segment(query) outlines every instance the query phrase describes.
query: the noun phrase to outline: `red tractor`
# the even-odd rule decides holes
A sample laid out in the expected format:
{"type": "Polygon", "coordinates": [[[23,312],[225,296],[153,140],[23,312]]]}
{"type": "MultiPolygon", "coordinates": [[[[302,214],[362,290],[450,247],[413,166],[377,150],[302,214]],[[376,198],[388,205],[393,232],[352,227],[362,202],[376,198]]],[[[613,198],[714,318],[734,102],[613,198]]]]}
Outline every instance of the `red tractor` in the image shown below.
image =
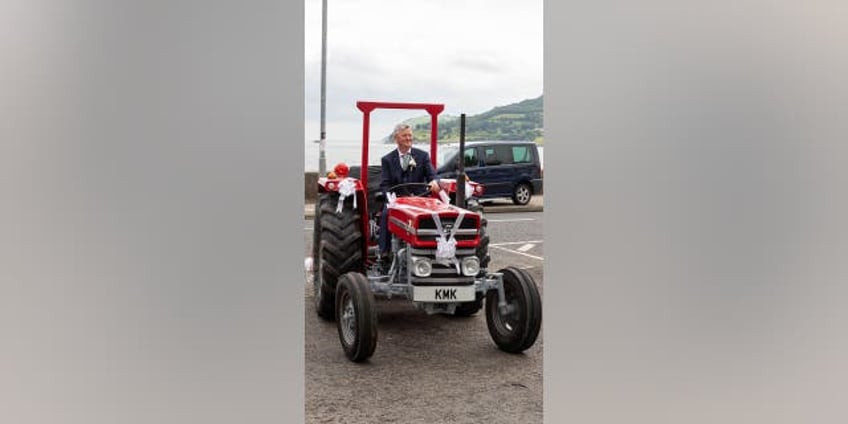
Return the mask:
{"type": "MultiPolygon", "coordinates": [[[[541,299],[534,280],[528,272],[514,267],[507,267],[496,272],[489,272],[489,237],[486,232],[486,221],[478,204],[471,200],[467,209],[449,203],[455,196],[456,180],[440,179],[440,185],[449,196],[437,196],[425,193],[419,196],[384,199],[379,188],[379,166],[368,166],[370,113],[377,108],[426,110],[431,116],[430,158],[435,168],[437,153],[437,116],[445,107],[440,104],[372,102],[359,101],[356,106],[363,112],[362,166],[357,169],[339,165],[332,176],[319,178],[313,241],[313,276],[315,308],[320,317],[329,320],[336,319],[339,337],[346,356],[354,362],[364,361],[374,353],[377,340],[377,317],[375,295],[389,298],[396,296],[407,298],[429,314],[439,313],[470,316],[482,309],[485,300],[487,325],[491,336],[500,349],[513,353],[523,352],[535,343],[541,326],[541,299]],[[377,266],[378,223],[386,201],[390,202],[386,209],[388,226],[392,241],[390,265],[377,266]]],[[[464,187],[474,194],[482,194],[483,187],[472,182],[464,187]]]]}

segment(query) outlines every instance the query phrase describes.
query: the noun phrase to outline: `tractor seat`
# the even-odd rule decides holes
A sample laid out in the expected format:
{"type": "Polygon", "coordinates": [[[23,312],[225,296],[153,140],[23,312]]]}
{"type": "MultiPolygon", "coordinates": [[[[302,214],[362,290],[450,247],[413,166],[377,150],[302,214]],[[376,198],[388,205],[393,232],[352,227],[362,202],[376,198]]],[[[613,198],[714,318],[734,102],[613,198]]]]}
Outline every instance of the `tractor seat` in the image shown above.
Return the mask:
{"type": "MultiPolygon", "coordinates": [[[[381,166],[377,165],[368,166],[368,183],[366,197],[368,212],[372,215],[380,211],[385,200],[380,189],[381,175],[381,166]]],[[[359,179],[361,175],[361,166],[349,166],[349,175],[350,177],[359,179]]]]}

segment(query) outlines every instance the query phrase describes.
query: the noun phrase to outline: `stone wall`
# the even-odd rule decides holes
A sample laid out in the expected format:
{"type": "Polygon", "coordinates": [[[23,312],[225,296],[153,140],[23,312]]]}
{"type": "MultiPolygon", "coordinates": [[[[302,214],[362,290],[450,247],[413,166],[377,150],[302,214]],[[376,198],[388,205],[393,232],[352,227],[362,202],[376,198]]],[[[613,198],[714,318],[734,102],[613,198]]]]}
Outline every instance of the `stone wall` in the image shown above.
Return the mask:
{"type": "Polygon", "coordinates": [[[317,186],[318,172],[306,172],[304,177],[305,187],[305,200],[307,203],[311,203],[315,201],[317,196],[317,186]]]}

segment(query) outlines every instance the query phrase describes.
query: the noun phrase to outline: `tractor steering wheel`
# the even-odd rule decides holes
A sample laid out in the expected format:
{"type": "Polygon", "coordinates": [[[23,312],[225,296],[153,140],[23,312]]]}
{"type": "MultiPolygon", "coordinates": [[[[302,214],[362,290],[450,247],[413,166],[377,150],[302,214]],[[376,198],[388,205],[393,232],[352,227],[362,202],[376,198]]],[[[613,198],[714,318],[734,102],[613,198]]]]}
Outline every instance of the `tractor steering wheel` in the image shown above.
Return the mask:
{"type": "Polygon", "coordinates": [[[414,193],[410,196],[417,197],[425,197],[431,194],[428,183],[411,182],[405,183],[398,184],[388,189],[388,192],[394,192],[397,188],[404,187],[424,187],[427,189],[423,192],[417,192],[414,190],[410,190],[414,193]]]}

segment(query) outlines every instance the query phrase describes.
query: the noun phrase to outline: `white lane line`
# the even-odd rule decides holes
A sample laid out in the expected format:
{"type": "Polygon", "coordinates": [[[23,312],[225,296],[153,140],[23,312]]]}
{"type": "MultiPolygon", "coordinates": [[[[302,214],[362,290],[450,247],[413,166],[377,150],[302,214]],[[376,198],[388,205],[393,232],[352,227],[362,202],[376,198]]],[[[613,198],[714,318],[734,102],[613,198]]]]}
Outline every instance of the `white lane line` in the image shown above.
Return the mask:
{"type": "Polygon", "coordinates": [[[516,254],[528,257],[542,261],[545,259],[542,257],[537,256],[528,254],[523,252],[513,250],[498,246],[492,245],[490,243],[490,247],[491,247],[515,254],[516,254]]]}
{"type": "Polygon", "coordinates": [[[306,227],[303,229],[307,231],[312,231],[313,229],[314,228],[306,227]]]}
{"type": "Polygon", "coordinates": [[[543,240],[534,240],[530,241],[525,241],[507,242],[495,243],[491,243],[490,246],[503,246],[507,245],[524,244],[539,244],[543,243],[543,240]]]}
{"type": "Polygon", "coordinates": [[[534,218],[518,218],[514,219],[489,219],[488,222],[491,223],[496,223],[515,222],[532,221],[536,221],[536,219],[534,218]]]}
{"type": "Polygon", "coordinates": [[[534,247],[536,245],[528,243],[516,249],[517,251],[526,252],[534,247]]]}

